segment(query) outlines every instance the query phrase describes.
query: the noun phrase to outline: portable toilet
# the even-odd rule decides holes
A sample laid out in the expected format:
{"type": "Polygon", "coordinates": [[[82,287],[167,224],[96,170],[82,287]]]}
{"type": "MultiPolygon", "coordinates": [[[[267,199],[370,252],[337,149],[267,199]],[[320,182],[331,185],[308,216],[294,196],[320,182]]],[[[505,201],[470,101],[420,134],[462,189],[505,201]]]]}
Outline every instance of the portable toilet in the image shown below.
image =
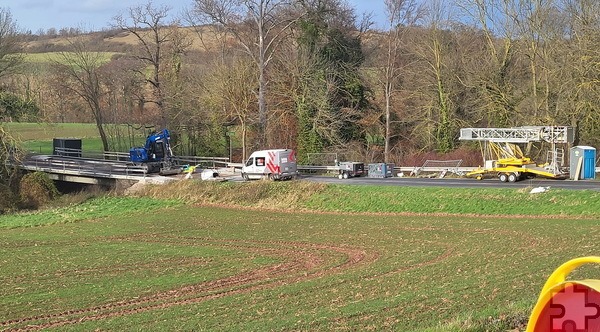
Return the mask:
{"type": "Polygon", "coordinates": [[[576,146],[570,149],[570,178],[575,180],[588,179],[595,179],[596,157],[596,149],[592,147],[588,146],[576,146]]]}

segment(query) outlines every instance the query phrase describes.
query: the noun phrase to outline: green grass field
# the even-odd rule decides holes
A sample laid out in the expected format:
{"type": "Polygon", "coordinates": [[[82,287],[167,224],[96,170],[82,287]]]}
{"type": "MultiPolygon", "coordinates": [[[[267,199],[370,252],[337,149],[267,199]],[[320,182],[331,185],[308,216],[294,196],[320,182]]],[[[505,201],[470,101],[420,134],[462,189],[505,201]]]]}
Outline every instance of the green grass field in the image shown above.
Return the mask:
{"type": "Polygon", "coordinates": [[[22,141],[52,141],[53,138],[60,137],[91,138],[97,138],[99,135],[96,126],[90,123],[58,123],[54,124],[46,123],[24,123],[11,122],[3,124],[7,131],[17,138],[22,141]]]}
{"type": "MultiPolygon", "coordinates": [[[[75,206],[16,216],[0,216],[0,281],[0,329],[103,330],[236,330],[245,331],[290,330],[330,331],[334,330],[461,331],[504,331],[522,328],[547,276],[560,264],[574,257],[597,254],[600,248],[599,211],[567,207],[557,213],[547,210],[555,202],[591,197],[588,204],[596,204],[595,192],[558,191],[512,208],[530,207],[519,216],[495,215],[481,216],[464,216],[479,208],[473,191],[460,194],[462,190],[430,191],[414,188],[387,189],[380,194],[372,187],[333,186],[302,183],[272,183],[260,181],[249,184],[182,184],[153,188],[142,198],[100,198],[75,206]],[[352,205],[337,198],[346,189],[356,196],[370,195],[372,201],[385,201],[372,214],[373,202],[353,208],[352,213],[334,212],[352,205]],[[449,205],[462,200],[460,211],[437,209],[435,214],[421,214],[424,206],[440,207],[440,193],[448,196],[449,205]],[[249,197],[240,204],[264,208],[212,206],[198,203],[226,204],[241,197],[249,197]],[[395,198],[417,196],[400,204],[395,198]]],[[[523,194],[515,191],[491,190],[481,194],[498,201],[523,194]]],[[[572,278],[600,277],[597,266],[578,269],[572,278]]]]}
{"type": "MultiPolygon", "coordinates": [[[[62,54],[58,52],[47,52],[43,53],[38,53],[26,54],[24,60],[27,63],[49,63],[58,61],[59,62],[64,62],[64,58],[62,54]]],[[[109,62],[113,56],[118,53],[112,52],[100,52],[99,57],[103,63],[109,62]]],[[[68,56],[73,53],[68,52],[64,52],[68,56]]]]}
{"type": "MultiPolygon", "coordinates": [[[[19,140],[25,150],[43,154],[52,154],[52,138],[78,138],[82,139],[82,149],[84,152],[96,152],[103,151],[103,146],[98,131],[95,124],[87,123],[20,123],[12,122],[2,124],[9,133],[19,140]]],[[[131,144],[127,141],[117,141],[116,136],[109,130],[108,132],[110,143],[115,146],[114,150],[125,152],[129,150],[131,144]]],[[[137,133],[135,145],[142,145],[145,138],[137,133]]],[[[127,133],[127,127],[124,125],[119,128],[123,133],[127,133]]],[[[110,129],[115,130],[112,126],[110,129]]]]}

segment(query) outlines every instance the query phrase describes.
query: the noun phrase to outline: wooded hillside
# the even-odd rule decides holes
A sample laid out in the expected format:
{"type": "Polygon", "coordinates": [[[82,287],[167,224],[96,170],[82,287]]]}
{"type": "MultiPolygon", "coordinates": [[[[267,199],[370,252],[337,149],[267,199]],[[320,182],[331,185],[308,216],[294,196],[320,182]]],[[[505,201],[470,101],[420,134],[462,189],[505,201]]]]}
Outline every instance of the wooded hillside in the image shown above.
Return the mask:
{"type": "MultiPolygon", "coordinates": [[[[578,144],[600,146],[600,84],[600,3],[594,0],[426,0],[384,0],[388,9],[387,29],[375,30],[367,18],[359,18],[344,0],[251,1],[195,0],[187,16],[177,21],[167,20],[170,8],[144,3],[114,18],[111,30],[90,33],[68,30],[40,35],[4,32],[19,43],[9,45],[0,37],[0,109],[4,121],[32,120],[62,122],[94,122],[111,150],[111,124],[153,125],[170,128],[180,140],[178,147],[181,154],[228,155],[230,137],[236,149],[237,162],[254,149],[266,147],[296,148],[302,162],[309,153],[338,152],[348,159],[410,163],[426,153],[449,153],[466,158],[470,153],[460,150],[459,131],[460,127],[499,127],[541,125],[569,125],[578,127],[578,144]],[[7,63],[19,57],[18,67],[7,63]]],[[[4,8],[0,20],[11,22],[10,11],[4,8]]]]}

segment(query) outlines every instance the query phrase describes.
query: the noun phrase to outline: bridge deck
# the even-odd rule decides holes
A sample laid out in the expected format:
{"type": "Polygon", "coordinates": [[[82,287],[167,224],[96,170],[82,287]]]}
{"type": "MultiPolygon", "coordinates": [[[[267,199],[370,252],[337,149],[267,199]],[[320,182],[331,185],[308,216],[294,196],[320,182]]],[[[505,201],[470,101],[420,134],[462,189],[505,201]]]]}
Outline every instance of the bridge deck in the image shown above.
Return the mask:
{"type": "Polygon", "coordinates": [[[83,177],[113,179],[142,180],[147,176],[147,166],[136,166],[126,162],[110,160],[105,160],[42,155],[32,155],[20,162],[17,166],[23,169],[34,171],[39,171],[54,174],[60,174],[72,176],[83,177]]]}

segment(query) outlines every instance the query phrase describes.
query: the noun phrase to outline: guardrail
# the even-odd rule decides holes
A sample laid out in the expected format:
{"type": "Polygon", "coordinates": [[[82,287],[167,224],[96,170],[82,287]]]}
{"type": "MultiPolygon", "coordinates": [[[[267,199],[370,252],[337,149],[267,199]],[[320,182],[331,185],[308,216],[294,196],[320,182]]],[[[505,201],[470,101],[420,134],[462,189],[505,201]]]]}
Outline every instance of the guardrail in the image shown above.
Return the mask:
{"type": "MultiPolygon", "coordinates": [[[[463,175],[467,173],[478,169],[478,167],[460,166],[462,167],[444,167],[438,166],[434,167],[428,166],[429,167],[415,166],[406,166],[402,167],[394,167],[394,172],[396,173],[400,172],[413,173],[430,172],[432,173],[448,171],[459,175],[463,175]]],[[[299,171],[337,171],[340,169],[339,166],[328,166],[306,165],[298,165],[297,167],[299,171]]],[[[600,167],[596,167],[595,170],[596,173],[600,173],[600,167]]]]}
{"type": "MultiPolygon", "coordinates": [[[[477,167],[394,167],[394,172],[414,172],[418,173],[423,172],[438,172],[447,171],[459,174],[469,172],[473,170],[477,169],[477,167]]],[[[297,165],[298,171],[330,172],[331,171],[335,172],[340,170],[340,166],[330,165],[297,165]]],[[[241,169],[244,165],[241,163],[225,163],[226,167],[229,167],[237,169],[241,169]]]]}
{"type": "MultiPolygon", "coordinates": [[[[412,172],[416,173],[425,172],[436,172],[449,171],[455,173],[466,173],[471,171],[477,169],[477,167],[444,167],[440,166],[430,167],[414,167],[394,167],[394,172],[412,172]]],[[[298,165],[297,167],[299,171],[337,171],[341,170],[339,166],[330,166],[308,165],[298,165]]]]}
{"type": "Polygon", "coordinates": [[[228,167],[229,163],[229,158],[225,157],[208,157],[186,156],[176,156],[171,158],[171,161],[176,165],[182,166],[183,165],[198,165],[215,168],[217,165],[224,166],[228,167]]]}

